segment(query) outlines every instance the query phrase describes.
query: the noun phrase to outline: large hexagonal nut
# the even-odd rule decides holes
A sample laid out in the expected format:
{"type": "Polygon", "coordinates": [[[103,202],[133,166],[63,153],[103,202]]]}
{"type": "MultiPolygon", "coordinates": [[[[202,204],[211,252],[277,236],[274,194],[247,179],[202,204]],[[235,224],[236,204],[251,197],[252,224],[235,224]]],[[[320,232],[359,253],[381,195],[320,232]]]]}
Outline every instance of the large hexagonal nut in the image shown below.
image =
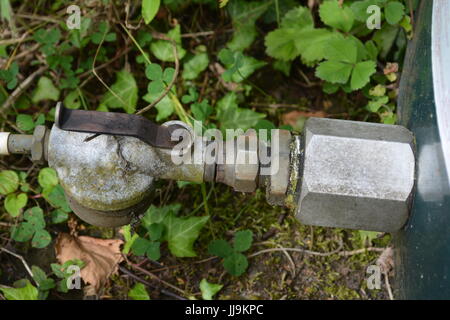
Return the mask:
{"type": "Polygon", "coordinates": [[[393,232],[402,228],[408,219],[415,179],[415,162],[413,134],[405,128],[400,126],[327,119],[311,118],[306,122],[303,136],[304,158],[302,162],[300,175],[301,183],[296,216],[303,224],[323,226],[389,232],[393,232]]]}
{"type": "Polygon", "coordinates": [[[35,127],[33,134],[31,148],[31,160],[34,162],[43,162],[47,157],[47,150],[49,131],[45,126],[39,125],[35,127]]]}
{"type": "Polygon", "coordinates": [[[252,192],[256,190],[258,178],[259,169],[258,146],[258,138],[255,130],[248,130],[245,135],[238,136],[236,142],[235,174],[234,189],[241,192],[252,192]]]}

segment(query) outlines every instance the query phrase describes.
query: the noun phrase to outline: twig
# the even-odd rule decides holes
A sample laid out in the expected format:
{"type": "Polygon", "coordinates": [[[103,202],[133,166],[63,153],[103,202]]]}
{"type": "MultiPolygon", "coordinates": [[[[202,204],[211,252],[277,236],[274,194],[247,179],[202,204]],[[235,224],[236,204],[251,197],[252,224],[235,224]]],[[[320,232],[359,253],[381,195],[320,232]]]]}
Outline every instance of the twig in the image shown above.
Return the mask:
{"type": "Polygon", "coordinates": [[[389,277],[387,272],[385,272],[384,274],[386,289],[387,287],[388,295],[390,300],[394,300],[394,298],[391,288],[389,280],[389,277]]]}
{"type": "Polygon", "coordinates": [[[6,111],[14,102],[17,97],[20,96],[23,91],[30,86],[36,77],[44,73],[48,68],[48,66],[42,66],[37,70],[30,75],[22,82],[19,85],[11,94],[0,108],[0,114],[4,115],[5,119],[6,117],[6,111]]]}
{"type": "Polygon", "coordinates": [[[157,276],[150,272],[144,269],[137,265],[130,263],[129,265],[134,269],[135,269],[147,275],[165,285],[185,295],[186,295],[185,291],[165,281],[161,279],[157,276]]]}
{"type": "Polygon", "coordinates": [[[34,280],[32,271],[31,270],[27,263],[23,257],[23,256],[17,254],[8,250],[8,249],[0,247],[0,251],[3,251],[17,258],[22,261],[23,264],[25,268],[31,277],[31,278],[36,285],[38,286],[38,283],[34,280]]]}
{"type": "Polygon", "coordinates": [[[143,279],[134,274],[129,270],[119,265],[119,269],[128,276],[153,289],[160,290],[160,292],[170,297],[180,300],[187,300],[187,299],[164,289],[158,288],[158,287],[143,279]]]}

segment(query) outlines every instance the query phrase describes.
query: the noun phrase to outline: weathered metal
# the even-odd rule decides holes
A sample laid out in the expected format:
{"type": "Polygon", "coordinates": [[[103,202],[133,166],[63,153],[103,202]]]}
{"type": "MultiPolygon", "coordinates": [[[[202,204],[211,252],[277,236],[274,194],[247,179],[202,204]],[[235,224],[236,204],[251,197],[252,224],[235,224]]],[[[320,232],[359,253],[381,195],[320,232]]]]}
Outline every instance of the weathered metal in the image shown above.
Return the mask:
{"type": "Polygon", "coordinates": [[[316,118],[309,118],[306,123],[303,135],[304,157],[302,161],[300,176],[301,184],[298,199],[297,217],[303,224],[389,232],[398,231],[407,221],[415,179],[415,160],[412,134],[405,127],[361,122],[316,118]]]}

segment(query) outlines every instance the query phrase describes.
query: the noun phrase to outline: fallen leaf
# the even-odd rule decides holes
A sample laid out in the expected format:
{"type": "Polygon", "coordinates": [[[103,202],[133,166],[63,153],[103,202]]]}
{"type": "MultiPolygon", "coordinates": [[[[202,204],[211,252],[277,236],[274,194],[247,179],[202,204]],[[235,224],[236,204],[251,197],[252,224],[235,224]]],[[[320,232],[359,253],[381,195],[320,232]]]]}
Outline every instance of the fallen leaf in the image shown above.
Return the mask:
{"type": "Polygon", "coordinates": [[[64,264],[67,261],[77,259],[81,260],[85,263],[85,267],[81,269],[81,276],[85,283],[90,285],[85,288],[85,295],[95,295],[106,282],[112,274],[116,273],[118,269],[118,264],[123,261],[120,248],[123,243],[121,239],[100,239],[87,236],[73,236],[66,233],[60,233],[57,239],[55,246],[56,256],[60,264],[64,264]]]}
{"type": "Polygon", "coordinates": [[[376,264],[380,266],[382,272],[386,274],[390,274],[389,273],[394,267],[393,250],[391,247],[387,247],[382,253],[378,259],[377,258],[376,264]]]}
{"type": "Polygon", "coordinates": [[[292,111],[282,115],[282,120],[283,124],[287,124],[293,126],[293,128],[296,124],[298,119],[301,117],[307,118],[312,117],[318,117],[323,118],[327,116],[326,112],[320,111],[305,112],[303,111],[292,111]]]}

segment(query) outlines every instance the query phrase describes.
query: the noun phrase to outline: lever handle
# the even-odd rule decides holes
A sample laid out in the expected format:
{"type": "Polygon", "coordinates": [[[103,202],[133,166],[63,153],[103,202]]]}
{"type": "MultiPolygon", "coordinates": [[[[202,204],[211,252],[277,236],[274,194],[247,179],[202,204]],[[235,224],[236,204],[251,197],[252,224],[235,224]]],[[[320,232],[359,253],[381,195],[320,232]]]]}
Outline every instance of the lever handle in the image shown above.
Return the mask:
{"type": "Polygon", "coordinates": [[[179,126],[160,126],[141,116],[122,113],[93,111],[75,110],[66,108],[58,101],[55,117],[55,123],[57,127],[63,130],[99,134],[104,134],[135,137],[154,147],[169,149],[173,148],[179,141],[173,141],[171,137],[172,133],[179,126]]]}

